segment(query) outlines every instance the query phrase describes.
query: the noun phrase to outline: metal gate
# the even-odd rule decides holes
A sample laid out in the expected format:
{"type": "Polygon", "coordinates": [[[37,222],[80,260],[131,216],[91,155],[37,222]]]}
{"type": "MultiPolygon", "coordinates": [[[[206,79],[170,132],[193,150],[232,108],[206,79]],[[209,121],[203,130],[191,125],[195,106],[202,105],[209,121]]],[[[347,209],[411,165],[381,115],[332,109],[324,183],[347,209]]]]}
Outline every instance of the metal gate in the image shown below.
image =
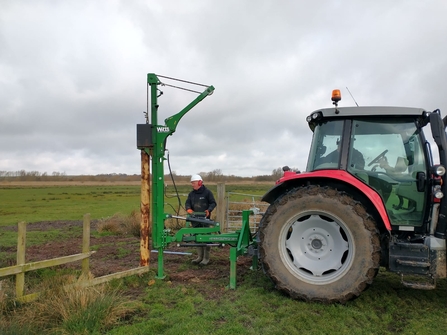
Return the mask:
{"type": "Polygon", "coordinates": [[[252,210],[256,213],[250,216],[250,229],[252,233],[256,232],[259,226],[260,221],[269,204],[261,201],[262,196],[258,195],[245,194],[241,193],[227,192],[226,199],[226,215],[225,226],[224,228],[225,232],[233,232],[237,230],[241,229],[242,223],[242,210],[252,210]],[[236,200],[242,198],[244,200],[236,200]]]}

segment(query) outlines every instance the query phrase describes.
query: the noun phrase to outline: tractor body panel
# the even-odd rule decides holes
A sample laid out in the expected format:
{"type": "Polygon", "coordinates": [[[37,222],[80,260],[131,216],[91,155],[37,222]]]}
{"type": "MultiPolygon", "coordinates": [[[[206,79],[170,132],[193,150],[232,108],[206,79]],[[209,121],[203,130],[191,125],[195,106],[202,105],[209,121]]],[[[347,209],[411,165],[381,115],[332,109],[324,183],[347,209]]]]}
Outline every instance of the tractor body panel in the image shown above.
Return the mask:
{"type": "Polygon", "coordinates": [[[305,173],[285,172],[284,177],[280,179],[280,181],[263,196],[262,200],[271,203],[279,196],[296,187],[310,184],[331,185],[337,185],[337,188],[344,191],[355,190],[365,196],[373,206],[377,209],[377,213],[380,217],[387,230],[391,230],[391,224],[381,197],[375,190],[369,187],[363,182],[345,171],[341,170],[319,170],[311,173],[303,172],[305,173]]]}

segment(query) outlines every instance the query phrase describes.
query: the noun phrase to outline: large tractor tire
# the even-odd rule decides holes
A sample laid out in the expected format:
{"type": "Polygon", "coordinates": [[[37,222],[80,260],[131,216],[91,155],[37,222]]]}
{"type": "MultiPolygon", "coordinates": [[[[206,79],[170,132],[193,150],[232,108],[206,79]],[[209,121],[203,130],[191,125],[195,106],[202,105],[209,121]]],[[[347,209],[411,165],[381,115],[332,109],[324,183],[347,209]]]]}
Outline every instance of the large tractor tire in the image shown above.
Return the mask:
{"type": "Polygon", "coordinates": [[[379,269],[380,257],[380,244],[379,235],[374,220],[366,211],[365,207],[344,193],[328,187],[310,186],[292,190],[278,198],[267,210],[260,224],[259,236],[260,240],[260,257],[265,271],[280,290],[285,292],[295,299],[328,303],[338,302],[343,303],[356,297],[371,284],[379,269]]]}

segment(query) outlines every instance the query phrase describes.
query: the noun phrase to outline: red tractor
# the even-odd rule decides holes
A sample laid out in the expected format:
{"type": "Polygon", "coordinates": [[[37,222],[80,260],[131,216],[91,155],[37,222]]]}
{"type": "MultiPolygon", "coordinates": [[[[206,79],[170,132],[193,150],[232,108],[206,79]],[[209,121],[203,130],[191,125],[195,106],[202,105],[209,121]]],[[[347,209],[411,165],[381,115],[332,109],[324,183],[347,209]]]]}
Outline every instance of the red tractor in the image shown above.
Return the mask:
{"type": "Polygon", "coordinates": [[[439,110],[430,112],[417,108],[391,107],[338,107],[339,91],[334,89],[332,100],[335,107],[317,110],[306,118],[313,135],[306,172],[293,172],[285,166],[283,175],[262,199],[271,204],[261,220],[258,237],[260,258],[265,271],[279,289],[298,299],[328,303],[337,302],[343,303],[360,295],[372,282],[381,266],[400,275],[405,286],[421,289],[434,289],[438,278],[446,278],[446,252],[447,202],[445,196],[445,167],[447,163],[446,118],[442,118],[439,110]],[[433,153],[427,136],[432,136],[438,152],[433,153]],[[437,155],[441,164],[433,163],[437,155]]]}

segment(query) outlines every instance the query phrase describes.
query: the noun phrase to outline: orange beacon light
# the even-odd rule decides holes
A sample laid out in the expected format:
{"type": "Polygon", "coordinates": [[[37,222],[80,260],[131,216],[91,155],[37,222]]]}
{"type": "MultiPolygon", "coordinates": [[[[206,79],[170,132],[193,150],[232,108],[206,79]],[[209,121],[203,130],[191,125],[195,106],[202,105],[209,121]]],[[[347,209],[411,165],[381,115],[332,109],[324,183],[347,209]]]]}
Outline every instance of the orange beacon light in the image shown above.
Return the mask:
{"type": "Polygon", "coordinates": [[[341,93],[339,89],[334,89],[332,92],[332,98],[331,98],[334,103],[335,103],[341,100],[341,93]]]}
{"type": "Polygon", "coordinates": [[[335,107],[336,108],[338,107],[338,103],[341,99],[341,93],[339,89],[334,89],[332,92],[332,98],[331,98],[333,102],[333,104],[335,107]]]}

